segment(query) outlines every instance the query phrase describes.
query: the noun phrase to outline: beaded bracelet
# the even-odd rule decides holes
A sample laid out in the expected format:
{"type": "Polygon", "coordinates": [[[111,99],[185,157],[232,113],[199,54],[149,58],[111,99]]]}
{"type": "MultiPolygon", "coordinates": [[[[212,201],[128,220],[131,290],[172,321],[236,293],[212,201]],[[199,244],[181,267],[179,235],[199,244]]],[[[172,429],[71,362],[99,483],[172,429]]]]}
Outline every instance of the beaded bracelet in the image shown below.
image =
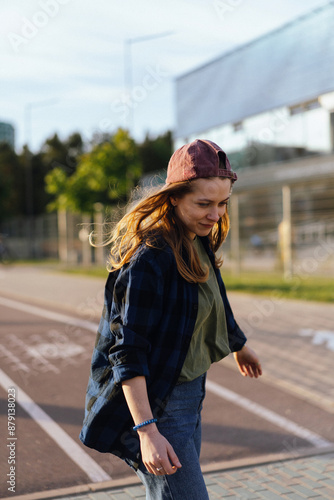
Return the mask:
{"type": "Polygon", "coordinates": [[[141,423],[133,427],[133,430],[136,431],[140,428],[150,424],[152,423],[156,423],[157,421],[157,419],[155,418],[152,419],[144,421],[141,423]]]}

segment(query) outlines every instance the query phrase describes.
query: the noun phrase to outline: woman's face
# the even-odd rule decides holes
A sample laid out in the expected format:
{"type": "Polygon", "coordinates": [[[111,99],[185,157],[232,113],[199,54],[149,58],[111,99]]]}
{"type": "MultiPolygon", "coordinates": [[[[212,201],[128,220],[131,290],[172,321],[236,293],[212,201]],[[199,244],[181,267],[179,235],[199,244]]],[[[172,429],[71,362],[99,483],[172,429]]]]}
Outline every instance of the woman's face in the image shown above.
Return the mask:
{"type": "Polygon", "coordinates": [[[193,188],[192,192],[185,195],[181,198],[171,197],[171,201],[175,208],[175,213],[184,224],[188,230],[191,238],[195,238],[196,235],[201,236],[207,236],[218,221],[224,214],[226,210],[227,202],[231,193],[231,179],[215,177],[217,178],[202,178],[193,180],[191,184],[193,188]]]}

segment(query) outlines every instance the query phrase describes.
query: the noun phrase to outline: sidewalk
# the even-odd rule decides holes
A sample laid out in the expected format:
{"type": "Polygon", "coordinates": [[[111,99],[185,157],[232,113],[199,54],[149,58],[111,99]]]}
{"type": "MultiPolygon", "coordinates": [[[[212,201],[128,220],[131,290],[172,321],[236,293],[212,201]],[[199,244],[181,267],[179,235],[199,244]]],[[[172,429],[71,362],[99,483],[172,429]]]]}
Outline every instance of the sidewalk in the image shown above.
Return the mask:
{"type": "MultiPolygon", "coordinates": [[[[204,473],[205,480],[208,489],[210,500],[218,499],[239,500],[280,500],[284,499],[295,500],[311,499],[334,500],[334,449],[326,453],[296,458],[271,461],[267,456],[268,463],[264,463],[254,466],[242,466],[224,470],[213,471],[204,473]]],[[[65,489],[11,497],[12,500],[41,500],[61,498],[63,500],[129,500],[138,499],[145,500],[145,494],[144,487],[136,481],[136,476],[131,480],[115,487],[108,483],[92,484],[65,489]]],[[[192,500],[185,493],[184,500],[192,500]]]]}

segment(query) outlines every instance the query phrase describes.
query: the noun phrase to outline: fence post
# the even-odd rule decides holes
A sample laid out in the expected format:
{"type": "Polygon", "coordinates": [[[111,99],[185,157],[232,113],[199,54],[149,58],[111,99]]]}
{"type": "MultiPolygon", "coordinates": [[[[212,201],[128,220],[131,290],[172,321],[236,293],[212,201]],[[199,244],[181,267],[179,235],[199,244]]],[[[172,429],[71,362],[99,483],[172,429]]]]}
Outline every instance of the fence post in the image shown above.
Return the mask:
{"type": "Polygon", "coordinates": [[[284,278],[289,279],[292,275],[293,266],[292,261],[292,239],[291,216],[291,187],[285,184],[282,188],[283,216],[283,219],[279,229],[279,235],[281,242],[282,254],[283,266],[284,278]]]}
{"type": "Polygon", "coordinates": [[[90,265],[92,262],[92,254],[91,247],[89,241],[89,235],[90,231],[89,231],[91,223],[91,216],[85,213],[82,217],[82,228],[79,232],[79,238],[81,242],[82,256],[82,264],[85,265],[90,265]]]}
{"type": "Polygon", "coordinates": [[[58,253],[60,261],[64,262],[68,262],[68,255],[67,232],[67,214],[66,210],[58,210],[57,216],[58,224],[58,253]]]}
{"type": "Polygon", "coordinates": [[[104,206],[100,203],[95,203],[94,206],[95,211],[94,216],[94,231],[96,235],[96,240],[97,246],[94,248],[95,252],[95,263],[103,265],[105,264],[104,253],[104,247],[100,246],[103,242],[104,239],[103,234],[103,227],[104,211],[103,213],[104,206]]]}
{"type": "Polygon", "coordinates": [[[239,198],[237,194],[235,194],[230,198],[231,214],[231,259],[233,266],[233,270],[236,274],[240,273],[241,262],[240,261],[240,242],[239,219],[239,198]]]}

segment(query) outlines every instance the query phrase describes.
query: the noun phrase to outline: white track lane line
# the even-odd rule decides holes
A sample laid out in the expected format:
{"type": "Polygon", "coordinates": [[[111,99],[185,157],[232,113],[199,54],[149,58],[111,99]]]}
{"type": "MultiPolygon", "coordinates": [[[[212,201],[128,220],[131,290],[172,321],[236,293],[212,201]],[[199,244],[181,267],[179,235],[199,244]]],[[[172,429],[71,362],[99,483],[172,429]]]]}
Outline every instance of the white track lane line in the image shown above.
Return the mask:
{"type": "MultiPolygon", "coordinates": [[[[75,463],[84,471],[92,482],[110,481],[111,477],[83,450],[80,445],[76,442],[48,415],[12,380],[0,368],[0,385],[7,391],[9,387],[14,387],[17,391],[17,402],[31,417],[56,443],[69,457],[75,463]]],[[[91,322],[46,310],[35,306],[31,306],[20,302],[0,297],[0,304],[4,306],[56,321],[81,327],[96,332],[97,330],[97,325],[91,322]]]]}
{"type": "Polygon", "coordinates": [[[63,314],[43,309],[43,308],[27,304],[13,300],[2,297],[0,297],[0,305],[22,311],[27,313],[59,322],[76,326],[81,327],[87,330],[93,331],[95,334],[97,331],[98,325],[90,321],[84,320],[63,314]]]}
{"type": "MultiPolygon", "coordinates": [[[[208,390],[222,398],[229,401],[262,418],[286,430],[299,437],[308,441],[318,448],[332,446],[333,444],[315,433],[258,404],[227,389],[212,381],[207,380],[206,386],[208,390]]],[[[97,325],[92,322],[61,314],[45,310],[44,309],[1,297],[0,298],[0,304],[9,307],[56,321],[82,327],[95,333],[97,330],[97,325]]]]}
{"type": "Polygon", "coordinates": [[[47,414],[9,377],[0,368],[0,384],[7,393],[9,388],[15,388],[16,394],[16,401],[30,416],[56,443],[69,457],[72,461],[76,463],[80,469],[84,471],[92,482],[108,481],[112,479],[65,431],[47,414]]]}
{"type": "Polygon", "coordinates": [[[266,408],[212,381],[207,380],[206,387],[208,390],[216,395],[237,405],[263,419],[301,438],[310,442],[317,448],[322,448],[334,445],[319,435],[266,408]]]}

